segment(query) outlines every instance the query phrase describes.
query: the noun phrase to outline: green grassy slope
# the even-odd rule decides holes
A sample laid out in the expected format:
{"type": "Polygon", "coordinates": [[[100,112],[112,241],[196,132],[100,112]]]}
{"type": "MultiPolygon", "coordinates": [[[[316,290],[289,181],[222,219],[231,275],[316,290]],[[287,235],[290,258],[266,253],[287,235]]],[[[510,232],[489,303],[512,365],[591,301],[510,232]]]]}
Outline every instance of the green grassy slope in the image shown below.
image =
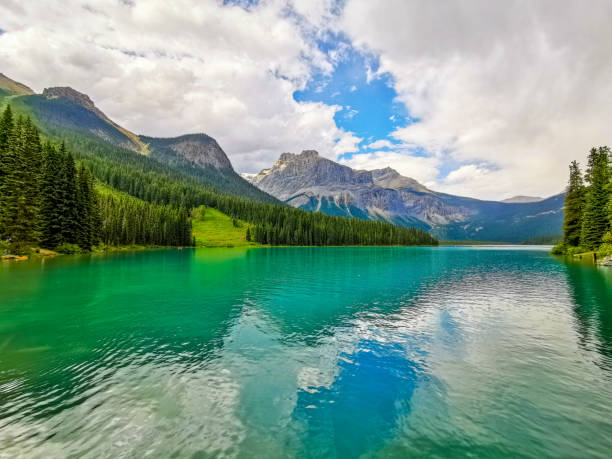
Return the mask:
{"type": "MultiPolygon", "coordinates": [[[[246,234],[247,228],[252,228],[252,225],[236,219],[237,226],[234,225],[234,219],[213,208],[212,207],[194,209],[194,217],[192,220],[192,233],[196,240],[196,246],[201,247],[256,247],[261,245],[253,242],[246,241],[246,234]]],[[[101,195],[110,195],[118,198],[131,199],[141,201],[139,199],[98,182],[96,189],[101,195]]]]}
{"type": "Polygon", "coordinates": [[[192,221],[192,233],[196,240],[196,246],[201,247],[255,247],[260,245],[252,242],[246,241],[246,234],[247,228],[252,227],[248,223],[236,220],[238,226],[234,226],[233,219],[217,210],[209,207],[204,210],[204,216],[198,215],[192,221]]]}
{"type": "MultiPolygon", "coordinates": [[[[193,210],[192,229],[192,235],[196,238],[196,247],[259,247],[257,243],[246,241],[246,229],[254,226],[240,220],[236,220],[237,226],[234,225],[234,219],[219,211],[213,208],[203,206],[193,210]]],[[[103,195],[110,195],[119,198],[126,198],[141,201],[137,198],[101,183],[96,183],[96,190],[103,195]]]]}

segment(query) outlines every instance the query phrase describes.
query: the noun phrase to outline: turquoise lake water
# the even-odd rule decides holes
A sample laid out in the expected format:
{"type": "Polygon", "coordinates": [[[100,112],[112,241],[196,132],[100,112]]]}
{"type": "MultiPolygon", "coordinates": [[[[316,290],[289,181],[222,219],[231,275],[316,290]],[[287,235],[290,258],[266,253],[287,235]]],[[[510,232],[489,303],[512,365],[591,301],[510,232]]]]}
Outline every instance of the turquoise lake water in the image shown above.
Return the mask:
{"type": "Polygon", "coordinates": [[[41,262],[0,264],[0,457],[341,457],[610,457],[612,449],[612,270],[562,262],[538,247],[441,247],[437,248],[297,248],[168,250],[85,257],[62,257],[41,262]]]}

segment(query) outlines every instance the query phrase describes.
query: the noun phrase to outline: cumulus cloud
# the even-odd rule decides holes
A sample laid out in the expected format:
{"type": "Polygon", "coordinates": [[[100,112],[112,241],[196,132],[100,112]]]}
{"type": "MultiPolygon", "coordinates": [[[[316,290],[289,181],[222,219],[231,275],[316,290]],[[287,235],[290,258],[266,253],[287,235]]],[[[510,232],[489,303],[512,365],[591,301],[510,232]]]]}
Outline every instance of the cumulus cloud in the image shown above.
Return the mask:
{"type": "Polygon", "coordinates": [[[393,144],[388,140],[384,139],[379,139],[367,145],[367,149],[372,149],[389,148],[393,148],[393,144]]]}
{"type": "Polygon", "coordinates": [[[398,129],[393,135],[400,141],[423,148],[441,160],[466,165],[445,178],[439,178],[437,185],[445,191],[458,191],[480,197],[499,198],[514,194],[548,195],[561,191],[566,181],[567,165],[571,159],[583,160],[591,146],[611,143],[612,95],[612,65],[608,44],[612,42],[612,28],[608,25],[612,12],[612,2],[605,0],[567,0],[563,2],[510,0],[503,2],[472,0],[457,2],[434,2],[427,0],[388,0],[383,9],[375,2],[347,1],[340,26],[359,48],[380,55],[380,68],[368,78],[387,72],[393,76],[398,98],[420,122],[398,129]],[[477,165],[484,163],[493,166],[486,170],[477,165]],[[461,184],[456,180],[465,174],[461,184]]]}
{"type": "Polygon", "coordinates": [[[0,26],[5,32],[0,37],[0,61],[5,74],[38,90],[49,86],[68,85],[89,94],[103,111],[130,130],[152,136],[170,136],[193,132],[205,132],[216,138],[228,154],[237,170],[253,172],[269,166],[281,152],[314,148],[333,156],[354,150],[359,139],[337,127],[333,115],[343,107],[319,103],[295,102],[293,92],[303,88],[314,72],[329,73],[334,68],[330,58],[318,49],[310,32],[330,15],[330,2],[323,0],[312,2],[271,0],[247,7],[213,1],[178,0],[171,2],[160,0],[136,0],[129,2],[110,0],[54,0],[46,2],[44,8],[34,2],[6,0],[0,4],[0,26]]]}

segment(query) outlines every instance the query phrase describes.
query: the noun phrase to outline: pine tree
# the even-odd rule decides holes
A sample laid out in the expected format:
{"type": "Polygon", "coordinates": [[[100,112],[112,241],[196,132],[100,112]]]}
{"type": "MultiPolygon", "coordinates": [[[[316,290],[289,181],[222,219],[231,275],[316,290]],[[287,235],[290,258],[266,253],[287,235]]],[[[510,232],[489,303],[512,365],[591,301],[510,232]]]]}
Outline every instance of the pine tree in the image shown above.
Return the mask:
{"type": "Polygon", "coordinates": [[[251,228],[247,227],[246,236],[246,241],[251,241],[251,236],[250,229],[251,228]]]}
{"type": "Polygon", "coordinates": [[[38,130],[31,121],[30,118],[25,118],[22,135],[23,139],[21,165],[21,172],[23,187],[22,191],[25,199],[25,205],[26,217],[30,224],[30,241],[34,243],[38,243],[40,239],[40,186],[42,155],[42,149],[38,130]]]}
{"type": "Polygon", "coordinates": [[[581,246],[593,250],[597,248],[601,243],[604,235],[607,231],[610,225],[608,212],[609,196],[610,170],[610,150],[607,146],[606,147],[594,148],[590,151],[587,170],[585,176],[588,186],[586,194],[586,201],[584,210],[581,237],[581,246]]]}
{"type": "Polygon", "coordinates": [[[8,144],[9,138],[12,132],[13,128],[13,120],[12,111],[10,105],[7,105],[0,119],[0,153],[6,150],[8,144]]]}
{"type": "Polygon", "coordinates": [[[95,194],[93,187],[93,180],[88,170],[81,164],[77,173],[77,208],[76,215],[78,223],[77,228],[77,244],[84,250],[90,251],[94,243],[94,235],[95,231],[93,218],[95,203],[92,201],[95,194]]]}
{"type": "Polygon", "coordinates": [[[13,133],[14,123],[10,105],[8,105],[4,111],[0,120],[0,238],[6,237],[6,231],[5,227],[8,219],[6,208],[8,202],[9,184],[9,176],[14,166],[12,159],[12,155],[9,151],[9,138],[13,133]]]}
{"type": "Polygon", "coordinates": [[[41,232],[42,230],[41,242],[42,246],[48,248],[53,249],[62,243],[62,212],[63,214],[62,197],[63,193],[59,186],[60,182],[59,178],[61,165],[61,158],[58,152],[52,144],[46,143],[43,148],[43,155],[41,179],[41,232]]]}
{"type": "Polygon", "coordinates": [[[581,236],[582,226],[582,214],[584,209],[585,193],[583,178],[578,163],[574,161],[569,165],[570,172],[569,181],[565,198],[563,230],[564,236],[564,245],[574,247],[579,245],[581,236]]]}
{"type": "Polygon", "coordinates": [[[60,146],[60,155],[62,156],[60,170],[60,179],[59,183],[61,196],[61,229],[62,243],[77,244],[77,236],[79,229],[79,222],[77,216],[77,187],[76,172],[74,160],[71,154],[66,152],[65,145],[60,146]]]}

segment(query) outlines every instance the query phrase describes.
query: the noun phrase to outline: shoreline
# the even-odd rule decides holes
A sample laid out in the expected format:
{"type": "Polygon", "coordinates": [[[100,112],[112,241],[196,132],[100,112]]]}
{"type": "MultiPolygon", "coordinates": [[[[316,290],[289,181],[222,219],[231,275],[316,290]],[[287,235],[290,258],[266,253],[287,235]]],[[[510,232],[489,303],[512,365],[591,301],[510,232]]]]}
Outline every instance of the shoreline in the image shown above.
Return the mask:
{"type": "MultiPolygon", "coordinates": [[[[273,248],[393,248],[424,248],[447,247],[514,247],[518,248],[535,247],[548,247],[547,245],[531,244],[527,245],[518,243],[467,241],[443,241],[437,245],[398,245],[394,244],[380,245],[265,245],[256,243],[241,245],[208,245],[186,246],[149,246],[139,245],[111,246],[97,247],[88,252],[70,253],[65,253],[57,252],[49,249],[35,248],[24,260],[23,256],[8,254],[2,257],[2,262],[19,261],[26,261],[50,259],[71,255],[90,255],[94,256],[118,253],[140,252],[153,250],[212,249],[250,249],[273,248]]],[[[568,256],[563,256],[566,258],[575,258],[568,256]]]]}

